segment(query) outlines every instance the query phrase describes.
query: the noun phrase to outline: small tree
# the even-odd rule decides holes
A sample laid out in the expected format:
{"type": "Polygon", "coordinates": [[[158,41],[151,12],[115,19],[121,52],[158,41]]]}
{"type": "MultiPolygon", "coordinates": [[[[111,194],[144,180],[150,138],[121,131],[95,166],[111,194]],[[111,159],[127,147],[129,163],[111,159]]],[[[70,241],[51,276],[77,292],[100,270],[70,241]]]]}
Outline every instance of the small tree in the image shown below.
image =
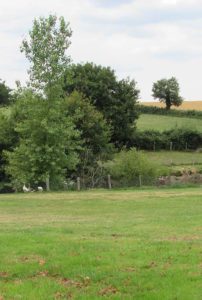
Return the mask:
{"type": "Polygon", "coordinates": [[[135,178],[139,176],[140,175],[151,178],[154,178],[159,175],[162,170],[162,169],[157,163],[150,161],[144,153],[136,150],[135,148],[132,148],[128,151],[122,150],[122,151],[116,154],[115,155],[113,160],[109,161],[104,164],[104,168],[112,175],[112,177],[121,181],[126,184],[130,183],[134,183],[135,178]]]}
{"type": "Polygon", "coordinates": [[[173,104],[175,106],[179,106],[182,104],[183,100],[183,99],[179,94],[180,91],[179,84],[176,78],[173,77],[169,79],[162,79],[153,84],[152,93],[153,91],[153,97],[159,99],[159,101],[166,104],[166,109],[169,110],[173,104]]]}
{"type": "Polygon", "coordinates": [[[80,161],[77,167],[77,172],[82,178],[84,185],[84,181],[88,182],[91,181],[93,187],[96,180],[99,180],[101,173],[100,162],[110,158],[113,151],[113,146],[110,142],[110,126],[108,125],[101,112],[97,110],[93,104],[91,104],[90,100],[86,98],[76,91],[75,91],[66,99],[67,113],[72,119],[74,123],[76,128],[80,133],[80,138],[83,146],[79,149],[79,153],[80,161]]]}
{"type": "Polygon", "coordinates": [[[78,156],[76,152],[77,147],[78,133],[74,128],[74,126],[70,118],[67,117],[65,113],[65,101],[60,99],[51,104],[47,101],[41,101],[41,97],[36,97],[33,93],[28,90],[23,92],[17,100],[12,113],[16,112],[18,115],[13,128],[19,137],[19,143],[15,146],[14,151],[5,152],[6,156],[9,160],[9,164],[6,169],[12,180],[13,186],[17,187],[24,183],[36,184],[42,182],[46,183],[48,187],[47,179],[51,181],[52,187],[59,178],[61,183],[66,174],[67,170],[73,170],[78,162],[78,156]]]}

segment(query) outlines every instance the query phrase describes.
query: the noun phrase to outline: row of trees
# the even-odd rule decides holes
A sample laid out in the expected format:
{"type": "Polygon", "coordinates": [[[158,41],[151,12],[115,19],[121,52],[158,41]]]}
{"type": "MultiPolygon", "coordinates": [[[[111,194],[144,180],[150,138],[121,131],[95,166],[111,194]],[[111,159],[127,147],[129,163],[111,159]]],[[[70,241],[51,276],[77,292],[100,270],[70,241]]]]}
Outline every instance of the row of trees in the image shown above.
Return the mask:
{"type": "MultiPolygon", "coordinates": [[[[51,186],[60,184],[65,178],[79,174],[83,176],[93,176],[102,161],[109,159],[116,150],[128,145],[134,136],[135,130],[135,122],[138,117],[137,105],[139,96],[139,92],[135,81],[128,79],[118,80],[112,68],[99,66],[91,63],[72,65],[70,57],[65,53],[69,46],[72,33],[69,25],[62,17],[58,19],[55,15],[51,15],[47,18],[34,19],[33,28],[29,33],[29,37],[22,42],[21,50],[30,62],[29,79],[27,86],[22,88],[19,83],[16,91],[11,92],[4,82],[0,82],[0,98],[1,104],[10,104],[9,111],[1,111],[0,122],[1,163],[3,167],[0,176],[5,179],[7,175],[13,187],[17,189],[24,183],[33,185],[46,184],[47,189],[51,186]]],[[[176,79],[172,78],[170,87],[164,84],[165,94],[160,94],[159,89],[162,84],[161,80],[153,88],[154,96],[161,98],[164,96],[167,106],[168,100],[167,90],[171,100],[179,96],[179,85],[174,83],[176,79]]]]}
{"type": "MultiPolygon", "coordinates": [[[[66,73],[65,80],[64,91],[68,94],[72,92],[76,89],[86,96],[87,98],[91,99],[98,109],[107,110],[111,103],[108,101],[111,96],[112,99],[116,90],[116,97],[118,91],[117,82],[115,74],[113,70],[109,68],[105,68],[91,63],[87,63],[85,64],[74,64],[68,69],[66,73]]],[[[152,96],[156,99],[165,104],[166,109],[170,110],[171,106],[179,106],[183,103],[183,99],[180,95],[180,89],[179,84],[175,77],[168,79],[162,79],[158,81],[153,84],[152,92],[152,96]]],[[[3,81],[0,81],[0,106],[5,106],[9,105],[12,101],[12,97],[11,90],[3,81]]],[[[135,90],[135,96],[137,97],[139,94],[139,90],[136,89],[136,83],[128,79],[118,82],[121,84],[127,86],[127,84],[134,86],[135,90]]],[[[120,94],[118,98],[119,100],[121,95],[120,94]]],[[[125,88],[125,89],[127,93],[127,88],[125,88]]]]}

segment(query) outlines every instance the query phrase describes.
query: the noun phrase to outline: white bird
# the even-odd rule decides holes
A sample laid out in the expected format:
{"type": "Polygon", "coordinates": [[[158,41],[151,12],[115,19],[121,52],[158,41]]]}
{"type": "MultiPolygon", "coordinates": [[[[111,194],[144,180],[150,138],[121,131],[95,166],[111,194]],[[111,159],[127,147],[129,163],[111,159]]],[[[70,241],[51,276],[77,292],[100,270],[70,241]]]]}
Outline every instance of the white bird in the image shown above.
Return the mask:
{"type": "Polygon", "coordinates": [[[43,192],[43,187],[39,186],[37,188],[39,192],[43,192]]]}
{"type": "Polygon", "coordinates": [[[23,188],[23,192],[30,192],[30,189],[25,186],[25,185],[24,183],[22,190],[23,188]]]}

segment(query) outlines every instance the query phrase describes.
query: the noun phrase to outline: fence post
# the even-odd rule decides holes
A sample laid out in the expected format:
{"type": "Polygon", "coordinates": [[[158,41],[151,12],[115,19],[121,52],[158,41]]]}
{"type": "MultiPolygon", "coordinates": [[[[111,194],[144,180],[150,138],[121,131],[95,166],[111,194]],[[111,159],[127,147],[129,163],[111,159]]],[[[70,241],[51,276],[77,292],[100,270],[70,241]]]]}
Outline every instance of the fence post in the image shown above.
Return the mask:
{"type": "Polygon", "coordinates": [[[50,179],[49,174],[46,178],[46,189],[49,193],[50,189],[50,179]]]}
{"type": "Polygon", "coordinates": [[[186,141],[185,148],[186,152],[188,149],[188,143],[186,141]]]}
{"type": "Polygon", "coordinates": [[[77,177],[77,190],[80,191],[80,177],[77,177]]]}
{"type": "Polygon", "coordinates": [[[173,142],[170,142],[170,151],[172,151],[173,147],[173,142]]]}
{"type": "Polygon", "coordinates": [[[153,147],[153,151],[157,150],[156,149],[156,142],[154,141],[153,147]]]}
{"type": "Polygon", "coordinates": [[[143,176],[139,175],[139,185],[141,188],[142,184],[142,177],[143,176]]]}
{"type": "Polygon", "coordinates": [[[111,189],[112,187],[111,182],[111,178],[110,174],[107,175],[108,183],[108,188],[111,189]]]}

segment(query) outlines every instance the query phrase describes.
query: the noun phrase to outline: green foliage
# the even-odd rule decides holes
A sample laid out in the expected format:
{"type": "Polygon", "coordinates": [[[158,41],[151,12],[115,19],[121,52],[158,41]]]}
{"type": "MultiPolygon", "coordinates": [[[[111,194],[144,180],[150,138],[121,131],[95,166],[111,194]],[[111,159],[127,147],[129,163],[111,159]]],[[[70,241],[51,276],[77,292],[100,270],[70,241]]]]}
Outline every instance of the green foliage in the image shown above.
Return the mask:
{"type": "Polygon", "coordinates": [[[186,117],[193,118],[202,119],[202,111],[192,110],[175,110],[177,109],[165,110],[165,109],[161,107],[153,106],[142,105],[138,104],[137,107],[138,110],[140,114],[149,114],[162,115],[171,116],[182,117],[186,117]]]}
{"type": "Polygon", "coordinates": [[[170,145],[172,142],[172,150],[195,150],[202,146],[202,133],[191,129],[185,129],[181,128],[161,132],[152,130],[142,131],[136,131],[136,132],[133,138],[133,143],[130,145],[142,150],[170,150],[170,145]]]}
{"type": "Polygon", "coordinates": [[[4,81],[0,80],[0,106],[8,106],[10,104],[11,100],[11,94],[10,96],[11,89],[6,85],[4,81]]]}
{"type": "Polygon", "coordinates": [[[105,160],[111,156],[113,151],[113,146],[110,142],[110,126],[106,122],[101,112],[96,109],[94,105],[92,105],[90,101],[75,90],[66,100],[66,109],[67,113],[72,119],[74,123],[76,128],[80,133],[80,137],[82,146],[78,153],[79,153],[80,159],[76,172],[82,179],[83,185],[88,186],[94,187],[97,182],[99,181],[102,176],[102,172],[101,161],[105,160]]]}
{"type": "Polygon", "coordinates": [[[22,41],[21,51],[25,53],[25,55],[31,64],[29,72],[30,76],[30,85],[35,89],[44,93],[49,99],[54,98],[55,94],[57,97],[59,92],[60,94],[62,89],[61,89],[64,78],[64,72],[70,60],[70,58],[66,56],[66,51],[70,44],[69,38],[71,37],[72,33],[68,23],[66,23],[63,17],[58,18],[54,15],[49,15],[49,18],[40,17],[39,19],[35,19],[33,25],[32,29],[29,33],[29,38],[22,41]]]}
{"type": "Polygon", "coordinates": [[[28,91],[24,91],[22,95],[15,104],[15,112],[19,113],[21,110],[21,115],[16,118],[15,129],[19,137],[19,142],[14,149],[14,151],[6,152],[6,154],[9,164],[7,167],[7,173],[12,177],[12,181],[15,187],[23,183],[31,183],[45,182],[46,178],[50,177],[50,181],[54,181],[54,178],[60,176],[61,178],[65,175],[67,170],[73,170],[78,161],[78,158],[76,153],[78,133],[74,128],[72,121],[65,115],[65,103],[60,99],[53,102],[43,101],[40,97],[34,96],[32,92],[28,91]]]}
{"type": "Polygon", "coordinates": [[[72,119],[74,123],[76,128],[80,133],[82,144],[85,149],[91,149],[93,154],[98,155],[104,152],[108,152],[112,150],[110,143],[110,126],[108,126],[101,112],[97,111],[94,105],[91,104],[89,100],[85,98],[79,93],[75,91],[70,96],[66,98],[66,109],[67,113],[72,119]]]}
{"type": "Polygon", "coordinates": [[[162,102],[166,104],[166,109],[169,110],[172,105],[176,106],[180,106],[181,105],[183,100],[181,96],[180,98],[179,91],[179,84],[175,77],[173,77],[169,79],[162,79],[153,84],[152,93],[153,91],[153,96],[154,98],[158,98],[160,102],[162,102]]]}
{"type": "Polygon", "coordinates": [[[14,131],[13,125],[11,121],[10,109],[3,110],[1,108],[0,113],[0,129],[1,127],[0,134],[0,192],[7,192],[12,190],[10,183],[10,179],[8,175],[7,175],[5,171],[6,163],[7,163],[3,154],[5,150],[7,151],[12,149],[16,143],[17,140],[16,135],[14,131]]]}
{"type": "Polygon", "coordinates": [[[5,152],[5,156],[10,164],[6,167],[7,173],[11,176],[13,184],[16,188],[23,183],[33,184],[47,181],[49,178],[51,182],[61,181],[57,178],[63,179],[69,170],[73,170],[78,162],[78,158],[76,152],[77,147],[78,131],[75,130],[71,119],[66,115],[65,108],[65,102],[62,97],[63,91],[64,73],[70,60],[66,55],[66,51],[70,44],[71,31],[68,23],[66,23],[63,17],[58,19],[55,15],[51,15],[47,18],[40,17],[34,20],[32,29],[29,33],[29,38],[22,41],[21,51],[24,52],[31,65],[29,72],[30,78],[29,85],[31,89],[24,89],[19,85],[18,91],[14,94],[15,100],[15,104],[12,108],[11,117],[12,124],[18,140],[13,150],[5,152]]]}
{"type": "Polygon", "coordinates": [[[122,150],[120,153],[116,154],[114,159],[104,164],[104,166],[107,170],[112,176],[113,178],[123,180],[128,183],[134,180],[135,178],[136,177],[140,175],[144,176],[153,177],[157,176],[159,173],[159,169],[160,167],[156,164],[148,160],[148,159],[143,153],[138,151],[137,152],[135,148],[133,148],[128,151],[122,150]]]}
{"type": "Polygon", "coordinates": [[[98,66],[92,63],[71,65],[66,74],[65,89],[66,93],[69,94],[76,90],[83,94],[86,98],[90,99],[91,103],[100,111],[102,112],[104,117],[111,126],[112,130],[112,141],[118,146],[125,144],[130,138],[135,128],[135,121],[138,117],[136,105],[139,94],[139,90],[137,89],[136,84],[133,80],[131,82],[129,79],[118,81],[113,70],[107,67],[98,66]]]}

